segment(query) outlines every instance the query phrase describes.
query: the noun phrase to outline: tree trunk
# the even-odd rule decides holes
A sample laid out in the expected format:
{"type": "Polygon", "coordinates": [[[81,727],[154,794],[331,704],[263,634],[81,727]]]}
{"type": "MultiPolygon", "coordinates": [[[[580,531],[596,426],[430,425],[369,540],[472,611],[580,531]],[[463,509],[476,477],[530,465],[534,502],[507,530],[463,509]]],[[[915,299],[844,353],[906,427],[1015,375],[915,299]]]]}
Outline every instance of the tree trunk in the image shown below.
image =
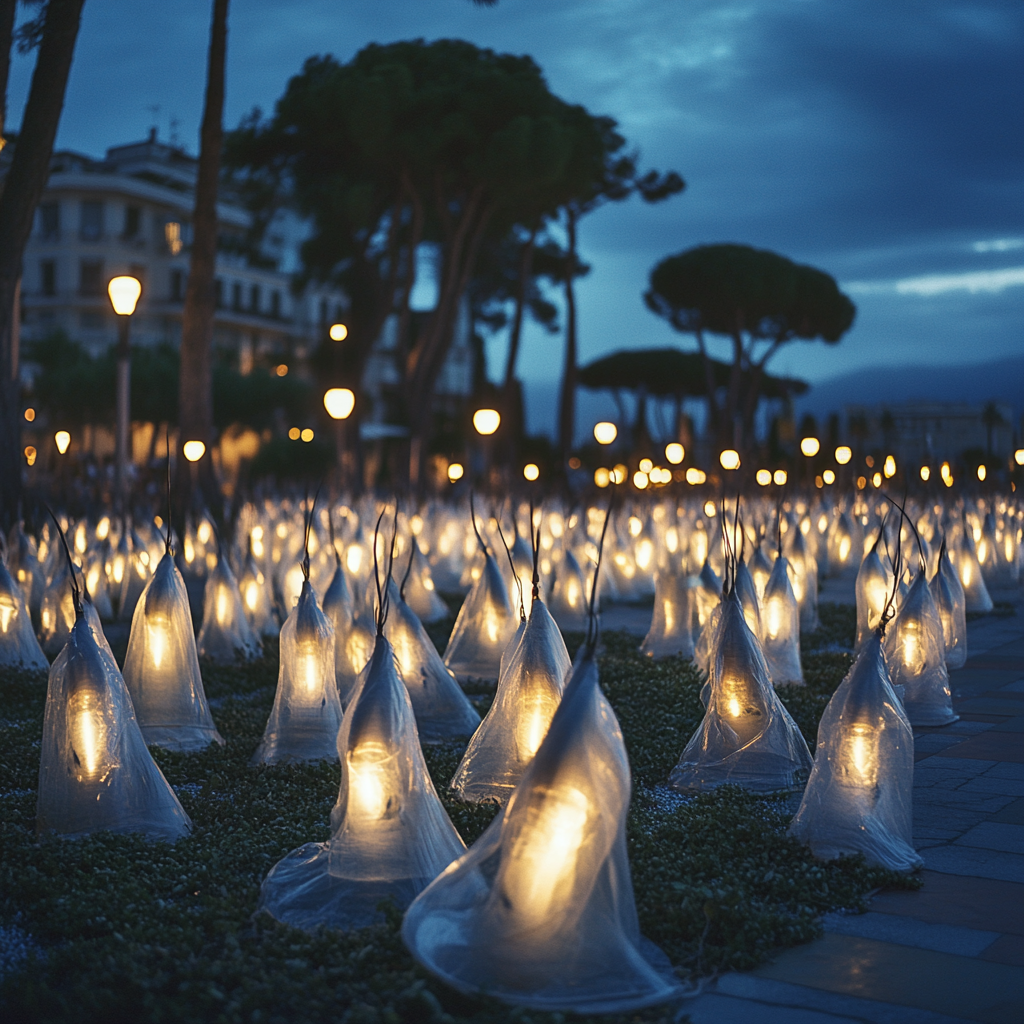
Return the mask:
{"type": "Polygon", "coordinates": [[[4,144],[4,131],[6,123],[6,104],[11,52],[12,46],[17,0],[0,0],[0,150],[4,144]]]}
{"type": "Polygon", "coordinates": [[[701,356],[704,370],[708,412],[708,429],[711,434],[717,436],[719,428],[720,415],[716,395],[717,389],[713,365],[708,353],[702,330],[699,326],[694,331],[701,356]]]}
{"type": "Polygon", "coordinates": [[[0,201],[0,517],[8,524],[16,517],[21,494],[21,417],[18,372],[17,325],[14,321],[23,252],[31,232],[36,208],[48,180],[50,161],[79,29],[83,0],[49,0],[45,15],[44,28],[18,141],[0,201]]]}
{"type": "Polygon", "coordinates": [[[519,272],[519,277],[514,314],[510,332],[509,347],[503,388],[509,393],[515,376],[515,368],[519,348],[525,303],[532,271],[533,258],[538,228],[534,226],[522,251],[519,272]]]}
{"type": "MultiPolygon", "coordinates": [[[[217,489],[213,468],[212,346],[216,306],[215,283],[217,244],[217,197],[223,141],[223,117],[227,32],[228,0],[214,0],[208,61],[208,69],[195,198],[190,268],[183,313],[179,402],[179,451],[187,440],[202,440],[207,451],[197,465],[199,482],[207,503],[219,520],[222,513],[216,501],[217,489]]],[[[179,501],[187,508],[191,475],[188,466],[178,459],[179,501]]]]}
{"type": "Polygon", "coordinates": [[[566,342],[559,412],[559,448],[563,466],[568,460],[574,439],[577,366],[576,309],[574,290],[574,281],[577,264],[577,252],[576,211],[569,207],[567,211],[567,249],[565,279],[566,319],[566,342]]]}

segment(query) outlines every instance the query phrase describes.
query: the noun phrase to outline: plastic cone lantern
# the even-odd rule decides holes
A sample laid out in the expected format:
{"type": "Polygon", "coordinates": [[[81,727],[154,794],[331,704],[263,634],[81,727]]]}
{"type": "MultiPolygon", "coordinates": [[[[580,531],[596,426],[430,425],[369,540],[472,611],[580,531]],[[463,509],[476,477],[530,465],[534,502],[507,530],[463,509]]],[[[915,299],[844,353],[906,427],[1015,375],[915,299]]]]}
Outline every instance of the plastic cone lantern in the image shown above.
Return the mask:
{"type": "Polygon", "coordinates": [[[173,841],[189,831],[192,823],[149,752],[138,725],[127,688],[106,643],[99,644],[81,603],[76,601],[76,618],[67,643],[51,666],[44,720],[37,809],[37,830],[80,836],[101,830],[144,833],[148,838],[173,841]]]}
{"type": "Polygon", "coordinates": [[[820,625],[818,613],[818,566],[801,529],[797,528],[790,531],[786,538],[791,537],[788,546],[789,573],[799,609],[799,628],[804,633],[814,632],[820,625]]]}
{"type": "Polygon", "coordinates": [[[312,761],[323,759],[333,760],[342,711],[335,676],[335,635],[330,621],[318,606],[315,592],[305,578],[298,601],[282,627],[280,635],[280,668],[274,703],[263,738],[252,759],[252,764],[312,761]]]}
{"type": "Polygon", "coordinates": [[[959,576],[952,565],[943,539],[939,555],[937,570],[930,584],[930,588],[939,614],[942,629],[947,670],[959,669],[966,663],[967,653],[966,600],[959,576]]]}
{"type": "Polygon", "coordinates": [[[666,960],[652,966],[657,953],[640,935],[627,857],[625,826],[630,796],[630,771],[618,722],[599,687],[593,645],[583,648],[544,740],[506,806],[472,848],[427,887],[406,912],[401,935],[415,958],[429,971],[460,991],[492,995],[507,1002],[550,1011],[590,1013],[623,1012],[676,998],[680,993],[666,960]]]}
{"type": "Polygon", "coordinates": [[[764,592],[774,564],[759,544],[753,552],[748,568],[753,580],[759,604],[763,602],[764,592]]]}
{"type": "Polygon", "coordinates": [[[261,889],[260,908],[286,924],[311,930],[320,926],[349,930],[384,921],[378,904],[388,897],[403,909],[439,874],[466,850],[439,800],[424,762],[408,691],[398,675],[394,651],[384,635],[378,634],[371,659],[346,712],[336,741],[342,769],[338,800],[331,814],[331,837],[328,843],[303,845],[278,862],[267,876],[261,889]]]}
{"type": "Polygon", "coordinates": [[[134,530],[130,530],[129,552],[126,560],[123,577],[121,582],[118,617],[123,620],[131,621],[138,601],[150,576],[149,567],[149,555],[147,549],[134,530]]]}
{"type": "Polygon", "coordinates": [[[6,563],[12,576],[22,591],[25,602],[33,618],[33,624],[38,629],[39,612],[42,595],[45,585],[44,575],[38,561],[35,543],[25,531],[23,521],[19,520],[11,529],[8,535],[6,563]]]}
{"type": "Polygon", "coordinates": [[[257,564],[252,554],[250,541],[250,548],[239,577],[239,586],[245,613],[254,632],[261,637],[277,635],[279,629],[273,606],[271,587],[264,574],[257,564]]]}
{"type": "Polygon", "coordinates": [[[212,719],[203,688],[185,585],[168,547],[136,604],[123,673],[143,735],[147,743],[178,751],[197,751],[213,742],[224,744],[212,719]]]}
{"type": "Polygon", "coordinates": [[[587,625],[587,607],[588,597],[586,581],[578,561],[572,551],[566,548],[556,570],[555,584],[552,590],[550,605],[550,613],[561,630],[568,631],[584,631],[587,625]]]}
{"type": "Polygon", "coordinates": [[[671,786],[683,791],[706,791],[724,784],[736,784],[755,792],[769,792],[791,788],[804,780],[813,763],[805,741],[772,686],[760,643],[746,624],[738,595],[733,590],[723,601],[711,642],[712,651],[710,679],[701,694],[708,711],[669,777],[671,786]]]}
{"type": "Polygon", "coordinates": [[[47,658],[53,661],[66,644],[75,621],[75,613],[72,594],[71,569],[63,559],[58,563],[52,578],[43,593],[40,605],[40,640],[42,649],[47,658]]]}
{"type": "Polygon", "coordinates": [[[5,564],[0,560],[0,666],[33,670],[47,670],[49,664],[37,640],[23,592],[9,572],[5,564]]]}
{"type": "Polygon", "coordinates": [[[758,595],[756,585],[749,569],[743,561],[738,561],[736,565],[735,587],[743,608],[745,621],[753,634],[763,639],[763,626],[760,608],[761,600],[758,595]]]}
{"type": "Polygon", "coordinates": [[[789,576],[788,560],[779,554],[765,590],[764,611],[762,618],[763,647],[772,683],[776,686],[797,684],[804,685],[800,653],[800,613],[796,597],[789,576]]]}
{"type": "Polygon", "coordinates": [[[437,652],[419,619],[401,597],[398,586],[393,579],[388,581],[388,612],[384,632],[394,651],[400,674],[409,692],[415,715],[420,741],[425,744],[438,743],[471,736],[480,724],[480,717],[437,652]]]}
{"type": "Polygon", "coordinates": [[[693,615],[692,602],[692,592],[688,576],[678,569],[668,567],[657,571],[653,617],[650,628],[640,647],[640,652],[654,659],[676,656],[684,658],[692,658],[694,654],[694,644],[691,629],[693,615]]]}
{"type": "Polygon", "coordinates": [[[968,613],[972,612],[986,614],[993,610],[994,605],[984,580],[978,558],[972,526],[964,519],[957,560],[957,568],[965,596],[965,606],[968,613]]]}
{"type": "Polygon", "coordinates": [[[927,582],[926,574],[923,568],[913,581],[896,617],[887,628],[884,650],[892,682],[901,695],[906,716],[912,726],[939,726],[955,722],[959,716],[953,713],[940,616],[927,582]]]}
{"type": "Polygon", "coordinates": [[[857,660],[830,700],[819,724],[814,765],[797,814],[788,830],[822,860],[861,853],[869,864],[907,873],[920,867],[923,861],[912,846],[912,800],[914,749],[912,730],[892,686],[883,656],[881,634],[877,630],[862,648],[857,660]]]}
{"type": "Polygon", "coordinates": [[[515,631],[518,618],[513,612],[507,585],[497,564],[489,552],[484,551],[484,567],[459,612],[444,655],[444,663],[460,681],[471,679],[497,681],[502,653],[515,631]]]}
{"type": "Polygon", "coordinates": [[[409,606],[423,624],[429,624],[445,618],[451,613],[448,606],[437,592],[428,563],[424,557],[415,538],[411,539],[412,563],[403,587],[405,603],[409,606]]]}
{"type": "Polygon", "coordinates": [[[856,547],[856,540],[852,523],[847,513],[843,512],[834,521],[828,535],[828,555],[830,570],[834,575],[838,575],[851,570],[858,565],[859,552],[856,547]]]}
{"type": "Polygon", "coordinates": [[[503,658],[497,690],[489,711],[471,740],[451,783],[451,793],[468,802],[478,803],[492,800],[505,805],[539,748],[561,699],[563,687],[570,668],[570,660],[559,629],[538,594],[533,597],[529,619],[518,630],[503,658]]]}
{"type": "Polygon", "coordinates": [[[342,563],[338,557],[334,574],[324,596],[322,604],[324,614],[331,620],[335,634],[335,677],[342,705],[346,707],[356,686],[358,677],[371,657],[375,641],[374,633],[354,617],[352,597],[342,563]]]}
{"type": "Polygon", "coordinates": [[[884,526],[874,544],[863,560],[857,574],[855,588],[857,612],[857,632],[856,643],[857,649],[869,639],[880,625],[883,612],[891,589],[892,575],[883,565],[878,548],[883,537],[884,526]]]}
{"type": "Polygon", "coordinates": [[[227,558],[221,557],[207,578],[205,586],[203,620],[198,639],[198,654],[218,664],[232,664],[239,660],[245,660],[257,657],[260,651],[259,640],[249,624],[238,585],[227,558]]]}
{"type": "Polygon", "coordinates": [[[110,554],[109,544],[104,541],[90,549],[86,556],[84,571],[86,589],[102,620],[111,621],[114,617],[113,605],[111,600],[106,570],[106,564],[110,554]]]}

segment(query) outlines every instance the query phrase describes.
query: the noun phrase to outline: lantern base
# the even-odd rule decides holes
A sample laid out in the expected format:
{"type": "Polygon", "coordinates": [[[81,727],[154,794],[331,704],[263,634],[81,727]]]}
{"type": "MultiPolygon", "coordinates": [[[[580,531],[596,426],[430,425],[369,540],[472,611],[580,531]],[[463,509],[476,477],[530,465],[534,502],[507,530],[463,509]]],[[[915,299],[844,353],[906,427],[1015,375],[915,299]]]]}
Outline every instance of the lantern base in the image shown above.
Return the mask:
{"type": "Polygon", "coordinates": [[[163,749],[186,753],[204,750],[213,743],[223,746],[225,741],[214,727],[192,726],[140,726],[142,734],[147,746],[156,746],[163,749]]]}

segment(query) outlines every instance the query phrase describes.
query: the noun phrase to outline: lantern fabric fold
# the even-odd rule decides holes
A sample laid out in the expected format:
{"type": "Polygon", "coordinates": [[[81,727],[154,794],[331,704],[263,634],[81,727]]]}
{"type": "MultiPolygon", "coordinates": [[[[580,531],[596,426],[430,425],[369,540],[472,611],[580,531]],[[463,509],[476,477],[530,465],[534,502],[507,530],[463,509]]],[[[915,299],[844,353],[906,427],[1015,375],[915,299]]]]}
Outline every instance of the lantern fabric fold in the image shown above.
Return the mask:
{"type": "Polygon", "coordinates": [[[45,670],[49,668],[49,664],[36,638],[29,610],[25,602],[23,592],[0,559],[0,666],[17,667],[32,670],[45,670]]]}
{"type": "Polygon", "coordinates": [[[397,584],[391,578],[388,582],[388,616],[384,628],[384,634],[392,645],[401,676],[407,688],[413,705],[420,742],[430,744],[471,736],[480,724],[480,717],[441,658],[417,616],[401,597],[397,584]]]}
{"type": "Polygon", "coordinates": [[[510,643],[503,658],[497,690],[489,711],[473,736],[451,782],[451,792],[460,799],[474,803],[493,801],[504,804],[520,781],[546,734],[559,703],[570,666],[570,659],[560,632],[540,597],[533,599],[529,618],[510,643]]]}
{"type": "Polygon", "coordinates": [[[414,536],[410,541],[412,548],[412,565],[403,589],[405,603],[409,606],[423,624],[428,624],[446,618],[450,613],[448,606],[437,592],[429,566],[420,549],[417,541],[414,536]]]}
{"type": "Polygon", "coordinates": [[[147,743],[179,751],[197,751],[214,742],[223,744],[212,718],[203,689],[185,584],[168,551],[162,557],[136,604],[124,666],[124,679],[130,693],[138,722],[147,743]]]}
{"type": "Polygon", "coordinates": [[[405,915],[401,936],[417,961],[459,991],[492,995],[507,1002],[543,1010],[588,1013],[623,1012],[677,998],[681,990],[669,971],[659,971],[669,965],[640,935],[627,856],[625,826],[630,794],[630,772],[616,716],[601,692],[593,646],[581,650],[544,741],[504,809],[475,844],[418,896],[405,915]]]}
{"type": "Polygon", "coordinates": [[[459,680],[478,679],[496,681],[498,677],[502,652],[515,631],[518,618],[513,612],[505,580],[492,555],[485,551],[483,568],[459,612],[444,655],[445,664],[459,680]]]}
{"type": "Polygon", "coordinates": [[[711,642],[711,673],[701,698],[706,697],[706,714],[669,777],[670,785],[682,791],[706,791],[724,784],[736,784],[754,792],[769,792],[791,788],[802,782],[813,763],[806,742],[773,688],[760,644],[746,624],[738,596],[733,590],[723,602],[711,642]]]}
{"type": "Polygon", "coordinates": [[[892,573],[883,566],[878,550],[882,537],[882,530],[870,550],[863,560],[858,571],[855,584],[855,593],[857,616],[856,648],[859,649],[873,634],[880,624],[883,611],[892,586],[892,573]]]}
{"type": "Polygon", "coordinates": [[[243,565],[239,580],[239,587],[245,611],[251,626],[257,635],[263,637],[276,635],[279,631],[273,605],[271,585],[257,564],[250,550],[243,565]]]}
{"type": "Polygon", "coordinates": [[[297,849],[277,863],[262,884],[259,908],[285,923],[310,930],[320,926],[341,929],[357,928],[384,921],[377,904],[390,897],[403,910],[426,886],[466,849],[440,802],[424,762],[409,694],[398,674],[393,648],[386,638],[378,634],[371,659],[348,708],[336,740],[342,771],[338,800],[331,814],[332,837],[326,844],[309,843],[297,849]]]}
{"type": "Polygon", "coordinates": [[[84,612],[78,616],[67,642],[50,669],[44,721],[37,807],[37,830],[76,836],[103,830],[144,833],[149,839],[173,841],[190,831],[191,821],[147,749],[124,680],[106,644],[99,644],[84,612]]]}
{"type": "Polygon", "coordinates": [[[555,582],[552,590],[549,611],[560,629],[567,631],[582,631],[586,629],[587,619],[587,587],[584,575],[578,561],[572,551],[566,547],[555,571],[555,582]]]}
{"type": "Polygon", "coordinates": [[[762,617],[763,650],[773,685],[804,685],[800,651],[800,612],[789,574],[788,560],[779,554],[765,589],[764,602],[764,613],[762,617]]]}
{"type": "Polygon", "coordinates": [[[987,614],[993,610],[994,605],[983,577],[977,554],[972,526],[965,521],[963,525],[957,560],[958,572],[965,596],[966,611],[987,614]]]}
{"type": "Polygon", "coordinates": [[[691,623],[693,618],[692,595],[689,578],[684,572],[670,568],[658,570],[656,575],[654,607],[651,626],[640,647],[640,652],[654,659],[675,656],[691,659],[694,655],[694,645],[691,629],[691,623]]]}
{"type": "Polygon", "coordinates": [[[311,761],[322,759],[333,760],[336,755],[336,740],[342,717],[341,705],[335,678],[334,631],[330,621],[318,607],[315,593],[308,581],[304,580],[298,601],[282,627],[280,637],[280,668],[274,703],[262,740],[252,758],[251,764],[311,761]]]}
{"type": "Polygon", "coordinates": [[[72,596],[71,571],[62,558],[43,592],[40,605],[40,643],[45,656],[52,661],[60,652],[66,644],[76,620],[74,605],[72,596]]]}
{"type": "Polygon", "coordinates": [[[912,730],[893,687],[883,658],[881,637],[878,631],[863,646],[856,661],[833,695],[820,720],[814,766],[798,810],[788,832],[809,847],[816,858],[827,859],[862,853],[868,863],[905,873],[921,867],[923,862],[912,845],[912,802],[914,747],[912,730]]]}
{"type": "Polygon", "coordinates": [[[226,558],[222,556],[206,580],[203,605],[203,620],[197,643],[199,656],[220,664],[232,664],[241,659],[247,660],[258,656],[260,649],[259,639],[253,631],[246,615],[237,581],[226,558]]]}
{"type": "Polygon", "coordinates": [[[953,712],[940,616],[927,582],[926,573],[923,568],[913,581],[896,617],[887,628],[884,649],[891,681],[901,696],[906,717],[912,726],[938,726],[952,723],[960,717],[953,712]]]}
{"type": "Polygon", "coordinates": [[[939,555],[937,570],[930,586],[939,614],[942,627],[947,670],[958,669],[966,663],[967,654],[966,600],[958,574],[950,561],[944,540],[939,555]]]}
{"type": "Polygon", "coordinates": [[[369,628],[354,617],[354,603],[344,570],[339,560],[322,602],[322,610],[332,623],[335,635],[335,677],[342,705],[346,707],[356,686],[358,676],[370,659],[376,637],[369,628]]]}

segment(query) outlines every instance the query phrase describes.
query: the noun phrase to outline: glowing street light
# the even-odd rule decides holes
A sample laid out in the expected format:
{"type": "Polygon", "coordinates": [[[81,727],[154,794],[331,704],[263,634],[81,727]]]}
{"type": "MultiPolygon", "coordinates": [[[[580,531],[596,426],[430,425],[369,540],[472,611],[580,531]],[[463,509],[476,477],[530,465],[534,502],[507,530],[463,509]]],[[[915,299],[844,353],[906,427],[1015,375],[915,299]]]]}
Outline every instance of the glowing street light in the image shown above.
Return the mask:
{"type": "Polygon", "coordinates": [[[184,443],[182,450],[186,460],[192,463],[198,462],[203,456],[206,450],[206,446],[204,442],[200,440],[189,440],[184,443]]]}
{"type": "Polygon", "coordinates": [[[1022,449],[1017,449],[1014,453],[1014,460],[1018,466],[1024,466],[1024,448],[1020,448],[1022,449]]]}
{"type": "Polygon", "coordinates": [[[54,440],[59,453],[62,455],[66,453],[70,445],[71,440],[71,436],[69,432],[65,430],[60,430],[55,433],[54,440]]]}
{"type": "Polygon", "coordinates": [[[892,455],[887,455],[884,461],[883,468],[884,476],[888,479],[894,477],[897,469],[895,460],[892,455]]]}
{"type": "Polygon", "coordinates": [[[501,419],[499,412],[497,410],[485,408],[477,410],[473,416],[473,426],[480,435],[485,436],[493,435],[499,427],[501,419]]]}
{"type": "Polygon", "coordinates": [[[108,284],[108,295],[112,306],[118,317],[119,335],[117,349],[116,378],[116,435],[115,458],[115,487],[119,501],[123,504],[126,498],[126,474],[127,470],[130,421],[130,320],[135,311],[142,289],[141,282],[133,276],[121,275],[111,279],[108,284]]]}
{"type": "Polygon", "coordinates": [[[602,489],[608,487],[611,480],[611,474],[607,468],[603,467],[599,467],[594,474],[594,482],[597,487],[602,489]]]}
{"type": "Polygon", "coordinates": [[[822,475],[823,480],[826,485],[832,485],[836,479],[836,475],[834,471],[830,469],[826,469],[822,475]]]}
{"type": "Polygon", "coordinates": [[[527,463],[523,469],[523,475],[526,480],[531,482],[535,481],[539,478],[540,472],[538,465],[534,463],[527,463]]]}
{"type": "Polygon", "coordinates": [[[985,481],[987,474],[987,467],[983,464],[978,466],[977,471],[977,476],[978,480],[982,482],[985,481]]]}
{"type": "Polygon", "coordinates": [[[768,486],[772,481],[772,472],[766,469],[759,469],[755,476],[756,482],[761,486],[768,486]]]}
{"type": "Polygon", "coordinates": [[[597,442],[602,445],[608,445],[614,442],[617,437],[617,426],[612,422],[606,421],[602,421],[595,424],[593,430],[593,434],[597,442]]]}
{"type": "Polygon", "coordinates": [[[920,470],[920,477],[922,481],[927,482],[930,478],[931,472],[930,467],[926,466],[922,466],[920,470]]]}
{"type": "Polygon", "coordinates": [[[740,467],[741,461],[739,453],[735,450],[731,449],[725,449],[720,454],[720,463],[723,469],[731,471],[736,470],[740,467]]]}
{"type": "Polygon", "coordinates": [[[852,449],[848,446],[840,446],[835,449],[835,460],[840,465],[846,465],[852,460],[852,449]]]}
{"type": "Polygon", "coordinates": [[[355,396],[353,390],[346,388],[330,388],[325,393],[323,400],[324,407],[330,416],[336,420],[343,420],[348,418],[354,409],[355,403],[355,396]]]}
{"type": "Polygon", "coordinates": [[[784,486],[788,480],[788,475],[785,469],[779,469],[774,472],[773,477],[774,483],[779,486],[784,486]]]}
{"type": "Polygon", "coordinates": [[[464,475],[464,469],[463,465],[457,462],[449,464],[447,471],[447,475],[450,482],[454,483],[461,479],[464,475]]]}
{"type": "Polygon", "coordinates": [[[652,460],[648,458],[644,458],[639,461],[638,467],[640,471],[646,474],[650,472],[654,465],[652,460]]]}
{"type": "Polygon", "coordinates": [[[673,442],[668,444],[665,449],[665,454],[666,460],[671,464],[676,465],[681,464],[685,456],[685,450],[683,445],[677,442],[673,442]]]}
{"type": "Polygon", "coordinates": [[[646,472],[639,470],[634,473],[632,478],[634,486],[641,490],[646,489],[649,482],[649,478],[646,472]]]}
{"type": "Polygon", "coordinates": [[[804,437],[800,443],[800,449],[802,454],[807,457],[814,457],[820,452],[820,442],[818,438],[814,437],[804,437]]]}
{"type": "Polygon", "coordinates": [[[334,323],[329,330],[329,336],[332,341],[339,342],[344,341],[348,335],[348,329],[346,325],[342,323],[334,323]]]}

